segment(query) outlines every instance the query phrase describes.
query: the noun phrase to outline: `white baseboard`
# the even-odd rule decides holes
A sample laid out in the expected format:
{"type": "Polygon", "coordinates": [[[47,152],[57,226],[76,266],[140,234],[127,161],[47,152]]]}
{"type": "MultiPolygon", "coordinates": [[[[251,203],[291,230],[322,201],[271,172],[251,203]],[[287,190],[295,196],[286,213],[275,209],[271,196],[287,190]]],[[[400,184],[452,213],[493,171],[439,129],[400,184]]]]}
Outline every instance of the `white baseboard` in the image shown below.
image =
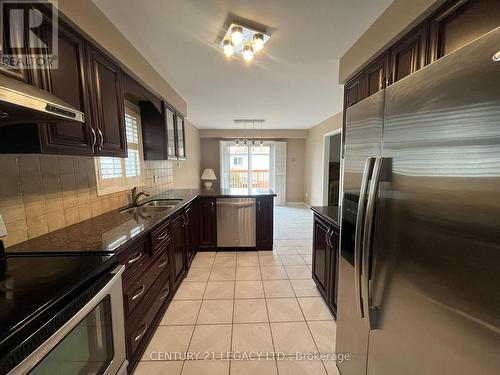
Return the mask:
{"type": "Polygon", "coordinates": [[[288,201],[287,200],[286,205],[303,205],[307,207],[309,207],[309,205],[304,202],[296,202],[288,201]]]}

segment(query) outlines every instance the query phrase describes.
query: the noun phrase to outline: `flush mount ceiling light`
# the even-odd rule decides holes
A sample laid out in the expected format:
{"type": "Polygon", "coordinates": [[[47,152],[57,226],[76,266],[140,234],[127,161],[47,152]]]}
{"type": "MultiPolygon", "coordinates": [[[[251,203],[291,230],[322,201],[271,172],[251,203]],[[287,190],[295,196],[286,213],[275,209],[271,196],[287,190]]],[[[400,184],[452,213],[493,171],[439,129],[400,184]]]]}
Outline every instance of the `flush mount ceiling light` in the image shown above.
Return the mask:
{"type": "Polygon", "coordinates": [[[229,57],[235,55],[242,56],[247,63],[252,60],[257,52],[263,49],[270,37],[271,36],[261,31],[249,27],[234,23],[231,23],[219,44],[218,47],[222,49],[225,55],[229,57]]]}

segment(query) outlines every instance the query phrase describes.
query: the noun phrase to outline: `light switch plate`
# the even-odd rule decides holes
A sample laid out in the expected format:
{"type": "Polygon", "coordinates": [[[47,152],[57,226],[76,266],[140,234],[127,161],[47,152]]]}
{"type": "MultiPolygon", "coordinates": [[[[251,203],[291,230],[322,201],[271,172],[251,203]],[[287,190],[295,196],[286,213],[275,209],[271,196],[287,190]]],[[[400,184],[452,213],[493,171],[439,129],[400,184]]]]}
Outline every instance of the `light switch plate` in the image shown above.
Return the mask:
{"type": "Polygon", "coordinates": [[[3,220],[2,216],[0,214],[0,238],[3,237],[7,235],[7,231],[5,226],[3,220]]]}

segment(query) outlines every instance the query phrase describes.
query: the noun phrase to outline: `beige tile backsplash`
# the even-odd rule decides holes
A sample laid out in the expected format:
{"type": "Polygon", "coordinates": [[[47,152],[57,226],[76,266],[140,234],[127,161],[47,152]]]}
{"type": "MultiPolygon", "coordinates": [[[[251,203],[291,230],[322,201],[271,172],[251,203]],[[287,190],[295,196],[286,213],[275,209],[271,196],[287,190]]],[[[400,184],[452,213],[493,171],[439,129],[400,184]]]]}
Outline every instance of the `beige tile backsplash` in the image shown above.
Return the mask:
{"type": "MultiPolygon", "coordinates": [[[[8,234],[3,240],[6,247],[93,217],[128,204],[131,192],[125,191],[101,196],[97,195],[94,158],[50,155],[0,155],[0,213],[4,220],[8,234]]],[[[171,161],[145,161],[145,190],[153,194],[173,187],[173,170],[171,161]]]]}

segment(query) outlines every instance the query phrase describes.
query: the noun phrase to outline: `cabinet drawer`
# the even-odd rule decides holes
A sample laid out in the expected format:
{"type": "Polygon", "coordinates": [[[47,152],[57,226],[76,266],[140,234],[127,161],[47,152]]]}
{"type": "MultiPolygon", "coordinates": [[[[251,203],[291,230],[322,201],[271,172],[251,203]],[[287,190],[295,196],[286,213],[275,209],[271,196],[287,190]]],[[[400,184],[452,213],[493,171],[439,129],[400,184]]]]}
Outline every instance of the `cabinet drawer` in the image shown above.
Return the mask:
{"type": "Polygon", "coordinates": [[[138,243],[133,245],[120,254],[119,255],[120,263],[125,266],[125,270],[123,274],[122,280],[125,282],[127,280],[144,264],[150,259],[147,253],[147,241],[142,241],[138,243]]]}
{"type": "Polygon", "coordinates": [[[169,261],[168,253],[164,251],[155,256],[151,261],[144,264],[123,286],[125,317],[130,314],[143,298],[149,289],[162,272],[166,269],[168,269],[169,261]]]}
{"type": "Polygon", "coordinates": [[[165,248],[165,246],[171,239],[169,227],[169,222],[168,222],[151,232],[151,243],[152,253],[154,254],[161,250],[165,248]]]}
{"type": "Polygon", "coordinates": [[[168,298],[171,292],[170,277],[169,271],[165,270],[161,274],[159,278],[155,280],[152,287],[148,290],[143,298],[141,305],[133,311],[131,315],[127,318],[126,329],[126,340],[128,355],[129,359],[133,357],[135,352],[141,343],[148,336],[148,331],[155,328],[152,325],[153,320],[163,304],[168,298]]]}

